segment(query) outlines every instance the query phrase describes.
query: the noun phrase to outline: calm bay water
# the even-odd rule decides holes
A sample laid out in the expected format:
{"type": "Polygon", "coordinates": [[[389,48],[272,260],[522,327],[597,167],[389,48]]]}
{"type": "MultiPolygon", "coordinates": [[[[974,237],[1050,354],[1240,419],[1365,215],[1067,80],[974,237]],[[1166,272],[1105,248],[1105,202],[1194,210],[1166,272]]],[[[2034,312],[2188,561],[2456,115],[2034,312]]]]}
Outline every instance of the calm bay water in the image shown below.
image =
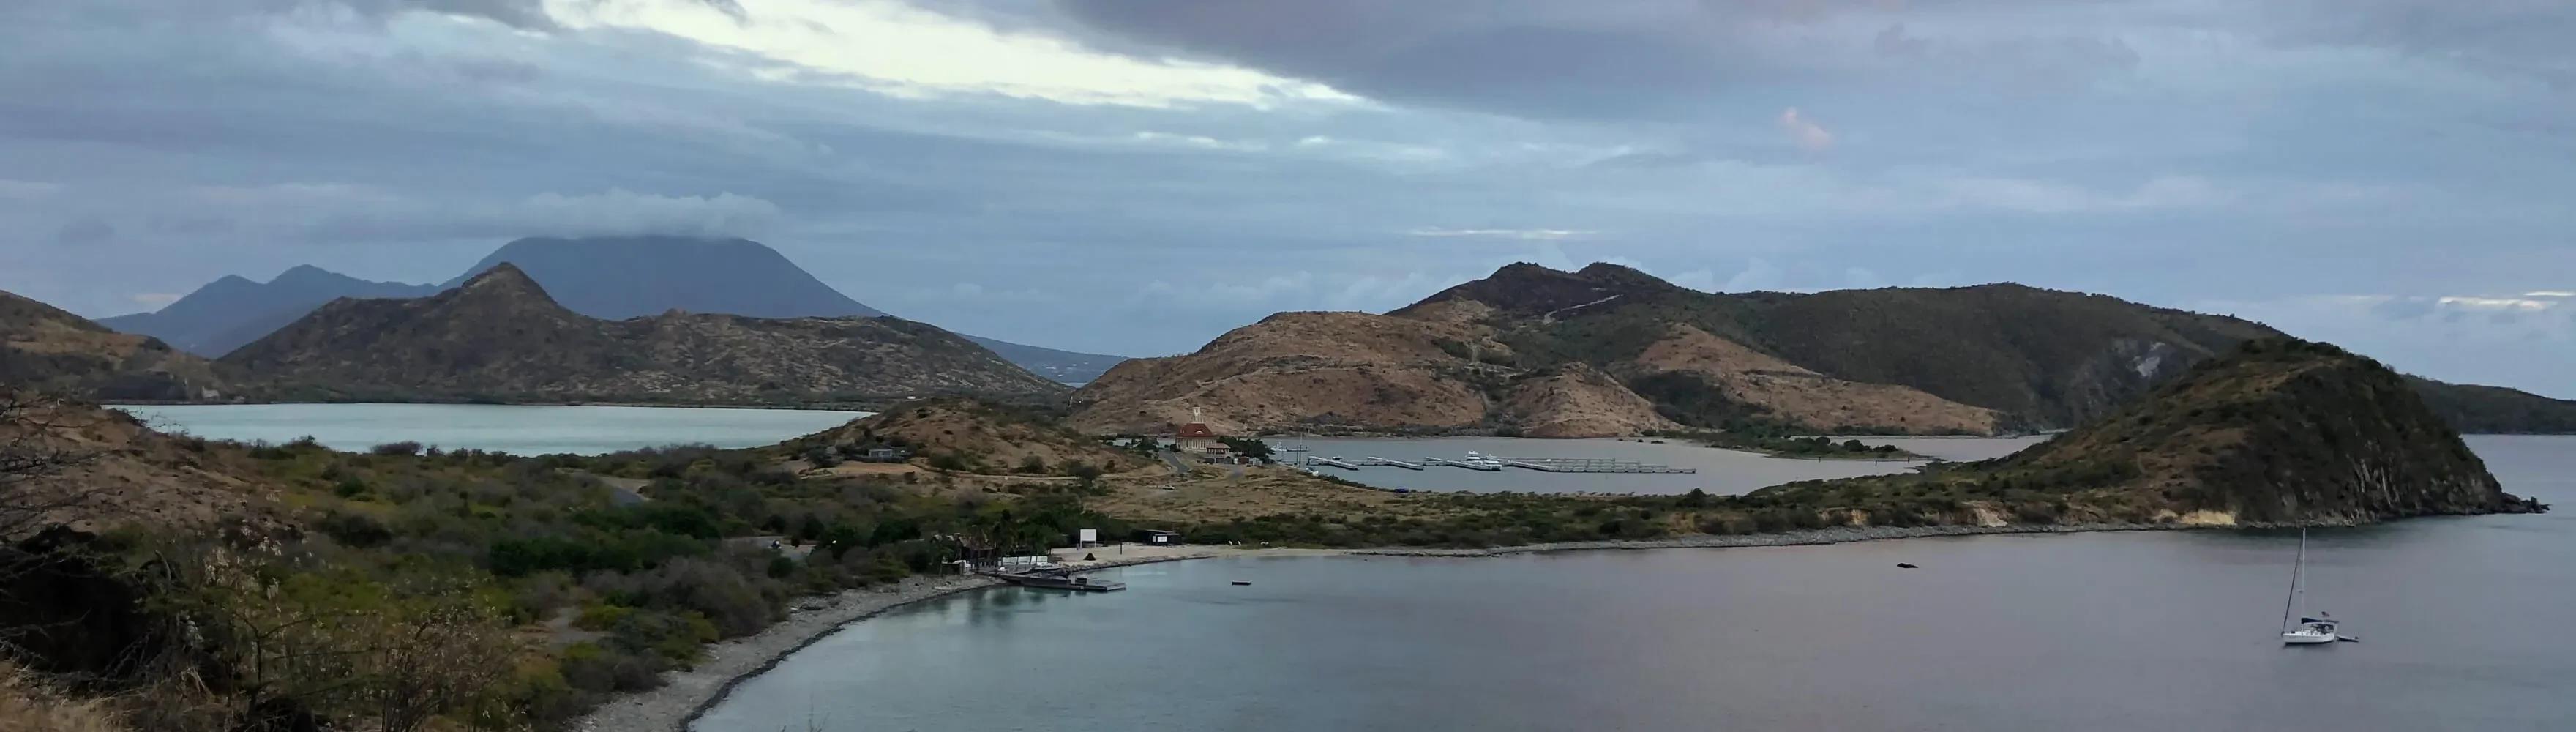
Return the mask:
{"type": "Polygon", "coordinates": [[[1490,472],[1436,466],[1419,471],[1390,467],[1365,467],[1358,470],[1318,468],[1327,474],[1381,487],[1444,491],[1491,492],[1586,492],[1678,494],[1697,488],[1716,494],[1736,494],[1785,482],[1905,472],[1923,463],[1916,461],[1821,460],[1776,458],[1748,452],[1711,448],[1683,442],[1645,442],[1611,439],[1445,438],[1402,439],[1358,438],[1277,438],[1270,441],[1274,448],[1300,446],[1311,448],[1311,455],[1355,460],[1370,456],[1410,462],[1426,457],[1460,459],[1470,452],[1517,457],[1596,457],[1698,469],[1698,473],[1550,473],[1513,468],[1490,472]]]}
{"type": "Polygon", "coordinates": [[[2576,717],[2576,637],[2554,627],[2576,604],[2576,438],[2474,436],[2470,443],[2512,491],[2571,507],[2554,515],[2427,518],[2313,535],[2307,609],[2332,611],[2366,642],[2287,649],[2274,638],[2296,534],[2216,531],[1940,538],[1810,547],[1569,553],[1485,559],[1356,557],[1207,560],[1113,570],[1129,591],[1080,597],[1004,588],[933,601],[850,626],[742,685],[695,727],[703,732],[826,730],[1130,730],[1999,729],[2560,730],[2576,717]]]}
{"type": "Polygon", "coordinates": [[[649,407],[418,404],[247,404],[239,405],[117,405],[154,427],[208,438],[281,443],[309,435],[335,450],[364,450],[374,445],[408,440],[449,449],[481,449],[528,455],[559,453],[594,454],[677,444],[704,444],[728,448],[768,445],[835,426],[870,413],[843,411],[649,407]]]}

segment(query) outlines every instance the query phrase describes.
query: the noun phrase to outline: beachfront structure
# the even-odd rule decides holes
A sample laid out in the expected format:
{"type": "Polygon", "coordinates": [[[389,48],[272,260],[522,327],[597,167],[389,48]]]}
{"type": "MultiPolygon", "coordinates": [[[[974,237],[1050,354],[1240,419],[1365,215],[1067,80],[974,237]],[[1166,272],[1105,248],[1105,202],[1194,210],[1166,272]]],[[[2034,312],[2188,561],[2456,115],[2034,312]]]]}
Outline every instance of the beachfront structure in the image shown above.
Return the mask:
{"type": "Polygon", "coordinates": [[[1150,545],[1176,545],[1181,543],[1180,534],[1172,531],[1147,529],[1136,531],[1137,542],[1150,545]]]}

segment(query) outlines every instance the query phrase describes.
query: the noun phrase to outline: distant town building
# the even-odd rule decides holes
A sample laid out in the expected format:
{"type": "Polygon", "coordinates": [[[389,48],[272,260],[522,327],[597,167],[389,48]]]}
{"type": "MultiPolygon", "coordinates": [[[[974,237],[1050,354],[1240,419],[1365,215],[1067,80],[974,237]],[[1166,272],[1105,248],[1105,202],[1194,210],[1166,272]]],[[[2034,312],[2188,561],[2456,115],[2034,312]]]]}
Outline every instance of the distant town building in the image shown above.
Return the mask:
{"type": "Polygon", "coordinates": [[[1218,435],[1212,428],[1201,422],[1192,422],[1179,427],[1175,434],[1175,443],[1181,451],[1196,454],[1205,455],[1225,448],[1218,435]]]}
{"type": "Polygon", "coordinates": [[[910,458],[911,454],[910,448],[898,447],[879,446],[868,448],[859,459],[868,462],[901,462],[910,458]]]}

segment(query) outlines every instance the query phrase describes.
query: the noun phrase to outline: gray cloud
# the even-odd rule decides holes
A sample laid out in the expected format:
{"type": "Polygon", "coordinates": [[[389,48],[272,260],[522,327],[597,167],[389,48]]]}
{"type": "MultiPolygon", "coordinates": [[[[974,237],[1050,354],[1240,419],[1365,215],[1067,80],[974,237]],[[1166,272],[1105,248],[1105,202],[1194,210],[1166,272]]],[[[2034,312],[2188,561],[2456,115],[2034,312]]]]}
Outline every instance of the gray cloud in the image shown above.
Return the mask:
{"type": "MultiPolygon", "coordinates": [[[[2511,339],[2457,335],[2505,327],[2432,297],[2565,290],[2576,259],[2562,232],[2576,230],[2576,143],[2553,133],[2567,107],[2541,81],[2565,54],[2538,41],[2557,11],[2496,2],[2407,28],[2408,2],[2366,0],[2346,19],[2328,2],[2233,4],[2188,0],[1409,2],[914,2],[913,14],[961,14],[991,32],[1139,59],[1328,84],[1365,101],[1092,103],[962,89],[903,94],[721,40],[558,20],[535,0],[94,0],[0,5],[0,233],[0,287],[99,316],[134,310],[133,293],[181,293],[223,272],[263,277],[305,262],[376,279],[442,281],[509,237],[648,232],[756,235],[863,302],[961,330],[1061,347],[1129,353],[1178,352],[1277,309],[1391,308],[1512,261],[1630,263],[1699,287],[1796,289],[2015,280],[2163,303],[2248,302],[2247,313],[2345,293],[2396,293],[2314,315],[2319,334],[2437,376],[2551,388],[2541,370],[2494,366],[2556,352],[2517,335],[2560,317],[2527,316],[2511,339]],[[1802,151],[1782,112],[1794,108],[1831,146],[1802,151]],[[54,243],[94,214],[113,234],[79,247],[54,243]]],[[[836,34],[794,4],[739,0],[700,20],[836,34]]],[[[1116,86],[1134,66],[1094,78],[1051,67],[1039,82],[1116,86]]]]}
{"type": "Polygon", "coordinates": [[[83,246],[106,242],[115,238],[117,232],[114,226],[104,220],[94,217],[83,217],[66,224],[56,231],[55,238],[56,243],[71,246],[83,246]]]}

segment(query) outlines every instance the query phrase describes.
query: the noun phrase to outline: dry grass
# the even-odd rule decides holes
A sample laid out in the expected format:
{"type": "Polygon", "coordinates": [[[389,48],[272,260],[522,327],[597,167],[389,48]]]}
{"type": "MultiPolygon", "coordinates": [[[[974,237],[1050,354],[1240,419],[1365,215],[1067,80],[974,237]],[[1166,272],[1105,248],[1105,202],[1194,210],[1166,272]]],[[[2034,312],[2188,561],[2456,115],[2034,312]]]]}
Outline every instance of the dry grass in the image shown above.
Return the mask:
{"type": "Polygon", "coordinates": [[[79,699],[62,695],[39,677],[13,665],[0,661],[0,730],[11,732],[123,732],[129,728],[122,724],[111,702],[99,699],[79,699]]]}

